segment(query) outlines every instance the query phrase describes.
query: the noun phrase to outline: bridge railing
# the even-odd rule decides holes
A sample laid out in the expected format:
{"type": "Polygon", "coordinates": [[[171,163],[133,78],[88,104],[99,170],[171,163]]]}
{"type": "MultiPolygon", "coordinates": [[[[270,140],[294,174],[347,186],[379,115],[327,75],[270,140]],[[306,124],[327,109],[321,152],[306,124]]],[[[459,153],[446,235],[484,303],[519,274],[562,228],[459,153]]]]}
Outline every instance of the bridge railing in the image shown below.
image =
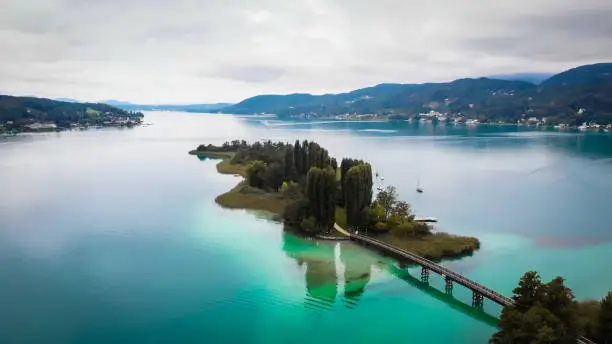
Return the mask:
{"type": "Polygon", "coordinates": [[[477,291],[497,302],[503,303],[504,305],[509,304],[513,304],[514,300],[484,286],[438,264],[427,259],[410,252],[394,247],[393,246],[378,240],[358,234],[351,234],[351,236],[358,239],[375,245],[400,255],[404,256],[413,261],[431,270],[448,276],[457,282],[467,287],[477,291]]]}

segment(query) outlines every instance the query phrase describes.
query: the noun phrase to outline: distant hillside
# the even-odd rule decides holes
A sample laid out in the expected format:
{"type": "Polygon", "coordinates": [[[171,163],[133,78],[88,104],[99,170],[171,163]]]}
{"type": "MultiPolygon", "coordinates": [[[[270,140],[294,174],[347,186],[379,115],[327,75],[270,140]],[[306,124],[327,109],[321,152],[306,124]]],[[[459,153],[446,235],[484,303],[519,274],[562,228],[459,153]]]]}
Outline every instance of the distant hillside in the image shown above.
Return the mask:
{"type": "Polygon", "coordinates": [[[612,63],[601,63],[597,64],[588,65],[577,67],[555,75],[544,81],[541,86],[543,87],[566,86],[595,86],[609,83],[612,79],[612,63]]]}
{"type": "Polygon", "coordinates": [[[498,103],[503,102],[514,103],[506,98],[513,98],[527,91],[536,89],[536,85],[525,82],[481,78],[479,79],[462,79],[447,83],[411,84],[384,84],[335,95],[331,94],[323,95],[298,94],[286,95],[264,95],[247,99],[235,105],[223,109],[222,112],[247,114],[265,112],[285,116],[312,113],[322,116],[334,115],[348,113],[401,113],[412,114],[431,110],[457,112],[478,112],[480,107],[475,105],[489,104],[497,112],[498,103]]]}
{"type": "Polygon", "coordinates": [[[115,117],[142,117],[141,113],[126,111],[109,105],[97,103],[79,103],[65,102],[42,98],[26,97],[16,97],[4,95],[0,95],[0,123],[13,122],[20,124],[26,124],[38,121],[45,122],[53,122],[60,126],[70,122],[91,121],[103,121],[108,118],[115,117]]]}
{"type": "MultiPolygon", "coordinates": [[[[339,94],[314,95],[310,94],[266,95],[256,96],[222,109],[222,112],[239,114],[272,113],[281,116],[307,115],[324,117],[349,113],[366,114],[390,114],[411,115],[432,110],[449,113],[458,113],[483,121],[498,121],[513,122],[526,117],[545,117],[551,122],[561,122],[572,124],[593,121],[608,124],[612,119],[612,63],[579,67],[553,76],[545,80],[538,86],[532,82],[486,78],[470,79],[461,79],[445,83],[407,84],[384,84],[339,94]]],[[[532,77],[541,78],[543,74],[532,75],[532,77]]]]}
{"type": "Polygon", "coordinates": [[[114,100],[106,100],[101,102],[103,103],[117,107],[126,110],[155,111],[179,111],[201,113],[214,112],[226,107],[233,105],[234,104],[228,103],[202,104],[174,105],[164,104],[134,104],[132,103],[114,100]]]}
{"type": "Polygon", "coordinates": [[[507,80],[516,81],[523,81],[532,83],[537,85],[549,78],[555,74],[547,73],[516,73],[514,74],[504,74],[488,76],[488,78],[495,79],[507,80]]]}
{"type": "Polygon", "coordinates": [[[570,122],[574,119],[578,123],[594,121],[604,125],[612,122],[612,63],[601,63],[574,68],[556,75],[543,82],[538,89],[538,93],[534,97],[539,100],[538,105],[543,108],[547,109],[565,122],[570,122]]]}

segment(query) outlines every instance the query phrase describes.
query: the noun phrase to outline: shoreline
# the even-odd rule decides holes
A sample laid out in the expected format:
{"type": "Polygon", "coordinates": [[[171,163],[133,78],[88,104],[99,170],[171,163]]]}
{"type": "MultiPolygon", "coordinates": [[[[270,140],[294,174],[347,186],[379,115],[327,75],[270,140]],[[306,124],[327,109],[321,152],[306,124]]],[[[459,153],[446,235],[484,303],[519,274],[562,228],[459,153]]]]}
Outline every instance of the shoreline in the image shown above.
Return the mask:
{"type": "MultiPolygon", "coordinates": [[[[562,132],[599,133],[612,133],[612,126],[609,124],[598,124],[598,127],[590,126],[586,128],[582,128],[578,125],[556,124],[536,124],[509,122],[480,122],[476,123],[456,122],[447,122],[443,121],[434,124],[431,120],[423,121],[406,118],[371,117],[365,118],[354,117],[340,118],[336,116],[309,117],[289,116],[285,117],[271,116],[265,118],[275,118],[278,120],[297,119],[318,121],[316,120],[329,120],[341,122],[376,122],[381,123],[385,122],[398,123],[402,122],[406,123],[424,125],[430,125],[452,127],[460,126],[473,128],[479,126],[502,127],[513,127],[534,129],[538,129],[544,131],[562,132]]],[[[233,115],[228,113],[228,115],[244,117],[248,118],[252,117],[256,117],[259,115],[233,115]]]]}
{"type": "Polygon", "coordinates": [[[95,126],[71,127],[62,127],[42,129],[29,129],[25,130],[19,129],[20,130],[15,129],[0,131],[0,136],[15,136],[23,134],[34,134],[55,133],[71,131],[81,131],[101,129],[111,128],[124,129],[131,129],[136,127],[152,125],[148,123],[139,123],[130,125],[124,124],[110,125],[112,124],[95,126]]]}
{"type": "MultiPolygon", "coordinates": [[[[243,177],[240,181],[230,190],[215,197],[215,203],[226,209],[239,209],[270,212],[273,216],[282,216],[284,209],[292,200],[284,198],[280,193],[272,193],[251,187],[246,182],[246,166],[241,164],[232,164],[231,160],[234,156],[235,152],[217,152],[193,150],[188,153],[201,158],[222,159],[215,165],[218,173],[243,177]]],[[[459,259],[471,255],[481,247],[478,238],[459,236],[440,232],[442,233],[434,233],[421,237],[413,237],[397,236],[389,233],[372,235],[372,237],[402,249],[407,250],[425,258],[435,261],[439,261],[443,259],[459,259]]],[[[348,239],[342,236],[345,225],[341,218],[337,218],[336,225],[329,233],[321,234],[313,237],[320,240],[335,241],[348,239]]],[[[337,206],[336,213],[341,214],[344,209],[337,206]]]]}

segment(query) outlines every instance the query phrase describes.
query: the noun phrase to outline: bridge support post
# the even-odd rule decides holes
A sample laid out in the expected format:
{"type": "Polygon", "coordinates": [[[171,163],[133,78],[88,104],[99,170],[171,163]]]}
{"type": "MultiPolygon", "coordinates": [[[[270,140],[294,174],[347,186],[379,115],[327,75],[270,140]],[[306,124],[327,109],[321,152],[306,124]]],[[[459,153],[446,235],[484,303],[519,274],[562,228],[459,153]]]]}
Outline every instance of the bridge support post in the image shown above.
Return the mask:
{"type": "Polygon", "coordinates": [[[475,291],[473,291],[473,293],[472,306],[476,308],[481,309],[483,308],[483,299],[484,301],[483,295],[475,291]]]}
{"type": "Polygon", "coordinates": [[[445,280],[446,283],[445,288],[446,294],[451,295],[452,295],[453,287],[453,281],[448,277],[446,277],[445,280]]]}
{"type": "Polygon", "coordinates": [[[428,283],[429,281],[429,271],[426,267],[422,267],[421,274],[421,281],[424,283],[428,283]]]}

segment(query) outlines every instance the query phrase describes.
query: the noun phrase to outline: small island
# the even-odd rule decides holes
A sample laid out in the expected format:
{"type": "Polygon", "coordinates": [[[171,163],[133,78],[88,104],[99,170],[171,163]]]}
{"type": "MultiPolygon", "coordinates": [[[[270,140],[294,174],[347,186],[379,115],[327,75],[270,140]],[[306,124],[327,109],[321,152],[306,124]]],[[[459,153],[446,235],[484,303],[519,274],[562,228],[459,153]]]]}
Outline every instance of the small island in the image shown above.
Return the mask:
{"type": "Polygon", "coordinates": [[[400,200],[395,187],[389,186],[373,197],[373,178],[371,165],[365,161],[346,158],[342,159],[339,166],[335,158],[329,156],[328,151],[315,142],[297,141],[293,144],[267,141],[250,144],[243,140],[235,140],[219,146],[211,145],[201,145],[189,153],[202,159],[209,158],[222,159],[217,165],[218,173],[242,176],[243,180],[231,190],[217,197],[216,202],[225,208],[259,210],[273,213],[284,222],[285,228],[307,236],[332,238],[343,236],[335,231],[334,225],[364,234],[432,260],[461,257],[470,254],[481,246],[477,238],[464,237],[443,233],[434,233],[428,224],[416,221],[409,204],[400,200]]]}

